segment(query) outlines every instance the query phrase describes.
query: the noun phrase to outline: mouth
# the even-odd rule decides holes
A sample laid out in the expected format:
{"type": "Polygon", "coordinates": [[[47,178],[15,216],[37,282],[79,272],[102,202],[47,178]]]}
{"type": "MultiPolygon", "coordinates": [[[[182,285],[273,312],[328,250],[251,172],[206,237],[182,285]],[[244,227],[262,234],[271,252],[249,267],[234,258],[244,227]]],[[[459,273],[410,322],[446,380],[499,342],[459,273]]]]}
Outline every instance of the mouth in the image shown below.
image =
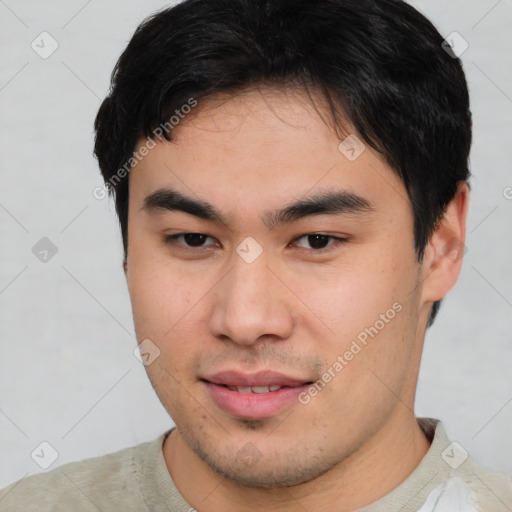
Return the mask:
{"type": "Polygon", "coordinates": [[[249,386],[221,385],[230,390],[245,394],[251,393],[260,394],[278,391],[284,388],[290,386],[271,385],[249,386]]]}
{"type": "Polygon", "coordinates": [[[275,416],[298,401],[298,396],[311,385],[314,381],[294,378],[280,373],[267,371],[254,374],[246,374],[234,371],[224,371],[208,377],[200,379],[206,387],[211,398],[217,407],[225,413],[233,417],[247,419],[264,419],[275,416]]]}

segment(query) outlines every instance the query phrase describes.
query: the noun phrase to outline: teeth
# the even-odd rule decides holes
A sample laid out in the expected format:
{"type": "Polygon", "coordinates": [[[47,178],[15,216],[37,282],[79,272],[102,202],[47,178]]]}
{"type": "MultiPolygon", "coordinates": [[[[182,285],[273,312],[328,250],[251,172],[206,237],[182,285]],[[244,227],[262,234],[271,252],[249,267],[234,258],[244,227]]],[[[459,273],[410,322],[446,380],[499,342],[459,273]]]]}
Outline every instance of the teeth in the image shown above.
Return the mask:
{"type": "Polygon", "coordinates": [[[254,386],[251,388],[253,393],[265,393],[269,392],[269,387],[267,386],[254,386]]]}
{"type": "Polygon", "coordinates": [[[229,385],[225,386],[232,391],[236,391],[240,393],[247,394],[251,393],[260,394],[279,390],[282,386],[278,385],[264,386],[254,386],[250,387],[242,386],[233,386],[229,385]]]}

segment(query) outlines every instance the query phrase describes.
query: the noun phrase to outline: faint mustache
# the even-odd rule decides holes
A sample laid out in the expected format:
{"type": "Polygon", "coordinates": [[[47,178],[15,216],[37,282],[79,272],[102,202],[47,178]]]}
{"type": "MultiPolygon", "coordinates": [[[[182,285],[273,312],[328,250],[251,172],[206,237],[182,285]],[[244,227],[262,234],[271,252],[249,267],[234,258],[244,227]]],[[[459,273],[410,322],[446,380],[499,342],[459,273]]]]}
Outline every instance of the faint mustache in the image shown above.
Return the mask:
{"type": "Polygon", "coordinates": [[[220,353],[213,355],[206,355],[201,358],[200,366],[208,369],[230,366],[256,368],[260,369],[264,368],[286,370],[284,369],[299,370],[312,374],[317,375],[321,374],[325,364],[316,354],[286,350],[270,345],[262,345],[259,347],[250,347],[246,349],[242,349],[234,347],[225,349],[220,353]]]}

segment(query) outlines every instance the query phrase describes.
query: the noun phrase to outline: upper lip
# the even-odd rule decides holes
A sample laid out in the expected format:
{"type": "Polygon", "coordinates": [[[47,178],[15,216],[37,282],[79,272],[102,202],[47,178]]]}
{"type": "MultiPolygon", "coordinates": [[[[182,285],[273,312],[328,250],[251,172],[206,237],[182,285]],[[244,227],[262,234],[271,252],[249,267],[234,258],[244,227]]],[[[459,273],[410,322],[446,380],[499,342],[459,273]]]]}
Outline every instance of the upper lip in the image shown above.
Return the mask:
{"type": "Polygon", "coordinates": [[[229,386],[243,386],[247,387],[258,386],[270,386],[274,385],[296,387],[312,381],[305,379],[294,378],[274,371],[263,371],[251,374],[233,370],[226,370],[210,375],[202,379],[214,384],[229,386]]]}

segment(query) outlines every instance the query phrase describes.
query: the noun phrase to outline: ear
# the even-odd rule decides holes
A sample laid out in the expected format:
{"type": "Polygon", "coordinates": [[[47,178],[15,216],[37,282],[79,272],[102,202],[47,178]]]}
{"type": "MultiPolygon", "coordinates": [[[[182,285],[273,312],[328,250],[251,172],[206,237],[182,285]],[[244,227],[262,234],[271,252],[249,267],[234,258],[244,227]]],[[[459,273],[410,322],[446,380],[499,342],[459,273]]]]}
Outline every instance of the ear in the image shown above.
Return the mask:
{"type": "Polygon", "coordinates": [[[466,234],[466,222],[469,200],[469,188],[467,182],[459,182],[455,195],[448,205],[442,218],[437,224],[433,234],[425,250],[422,266],[422,277],[423,281],[422,294],[422,303],[432,303],[442,299],[455,284],[459,276],[466,247],[464,243],[466,234]]]}

